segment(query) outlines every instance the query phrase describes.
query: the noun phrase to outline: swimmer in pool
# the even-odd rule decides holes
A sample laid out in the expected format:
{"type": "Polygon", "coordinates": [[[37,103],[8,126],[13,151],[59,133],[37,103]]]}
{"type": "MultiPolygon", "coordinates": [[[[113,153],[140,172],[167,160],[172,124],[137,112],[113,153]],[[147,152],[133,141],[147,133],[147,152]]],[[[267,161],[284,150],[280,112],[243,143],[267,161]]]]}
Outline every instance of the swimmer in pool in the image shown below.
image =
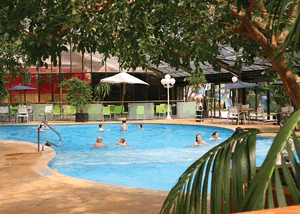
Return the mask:
{"type": "Polygon", "coordinates": [[[128,145],[128,143],[124,141],[126,140],[124,138],[120,138],[119,141],[119,143],[115,143],[115,145],[119,145],[124,146],[128,145]]]}
{"type": "Polygon", "coordinates": [[[104,131],[104,125],[100,123],[99,126],[99,130],[97,131],[104,131]]]}
{"type": "Polygon", "coordinates": [[[126,120],[122,120],[122,126],[121,130],[123,131],[127,131],[128,129],[128,127],[126,123],[126,120]]]}
{"type": "Polygon", "coordinates": [[[141,129],[139,130],[143,129],[142,126],[143,125],[139,123],[138,125],[138,129],[141,129]]]}
{"type": "Polygon", "coordinates": [[[204,140],[203,142],[202,136],[199,134],[197,134],[196,137],[196,141],[193,145],[193,146],[197,146],[208,145],[204,140]]]}
{"type": "Polygon", "coordinates": [[[97,143],[93,144],[95,147],[104,147],[107,145],[103,143],[102,142],[102,137],[97,137],[97,143]]]}
{"type": "Polygon", "coordinates": [[[211,137],[210,140],[216,140],[220,139],[219,134],[218,132],[214,132],[212,135],[212,139],[211,137]]]}

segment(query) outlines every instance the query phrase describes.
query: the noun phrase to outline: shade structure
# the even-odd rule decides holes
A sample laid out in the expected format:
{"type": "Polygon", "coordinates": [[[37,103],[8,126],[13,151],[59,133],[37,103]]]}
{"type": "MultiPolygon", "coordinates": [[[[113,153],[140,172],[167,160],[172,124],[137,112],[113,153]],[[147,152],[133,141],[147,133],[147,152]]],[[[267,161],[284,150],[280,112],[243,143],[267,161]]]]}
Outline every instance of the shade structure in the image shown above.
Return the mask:
{"type": "Polygon", "coordinates": [[[100,82],[103,82],[115,84],[123,84],[122,104],[122,108],[121,106],[122,111],[120,112],[123,112],[124,95],[125,89],[125,84],[142,84],[149,85],[149,84],[129,74],[125,72],[120,72],[122,73],[119,73],[110,77],[105,78],[100,80],[100,82]]]}
{"type": "Polygon", "coordinates": [[[230,84],[227,85],[221,88],[222,89],[234,89],[245,88],[257,86],[257,84],[253,83],[248,83],[240,81],[230,84]]]}
{"type": "Polygon", "coordinates": [[[18,85],[18,86],[13,87],[9,89],[6,90],[11,91],[20,91],[20,95],[21,95],[21,91],[24,91],[24,102],[26,102],[26,91],[29,90],[37,90],[37,88],[34,88],[22,85],[18,85]]]}

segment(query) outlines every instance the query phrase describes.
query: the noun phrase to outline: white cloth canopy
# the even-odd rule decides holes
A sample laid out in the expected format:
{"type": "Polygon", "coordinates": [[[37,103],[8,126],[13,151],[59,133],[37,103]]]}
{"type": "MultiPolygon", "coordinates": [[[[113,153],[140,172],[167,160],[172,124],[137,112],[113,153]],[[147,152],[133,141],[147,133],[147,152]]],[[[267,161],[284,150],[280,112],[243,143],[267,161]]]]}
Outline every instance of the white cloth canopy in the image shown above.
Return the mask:
{"type": "Polygon", "coordinates": [[[132,84],[142,84],[149,85],[149,84],[129,74],[125,72],[120,72],[122,73],[119,73],[110,77],[106,77],[108,78],[101,79],[101,82],[113,83],[115,84],[119,83],[132,84]]]}

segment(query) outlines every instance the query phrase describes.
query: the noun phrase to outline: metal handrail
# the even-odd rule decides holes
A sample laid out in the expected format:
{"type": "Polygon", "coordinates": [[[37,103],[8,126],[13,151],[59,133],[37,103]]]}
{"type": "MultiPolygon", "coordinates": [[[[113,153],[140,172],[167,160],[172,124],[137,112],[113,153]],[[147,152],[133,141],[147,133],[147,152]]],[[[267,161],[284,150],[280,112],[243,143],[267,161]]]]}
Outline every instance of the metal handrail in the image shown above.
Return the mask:
{"type": "Polygon", "coordinates": [[[46,121],[41,121],[38,126],[38,151],[40,151],[40,129],[42,126],[43,125],[49,128],[59,136],[59,143],[58,145],[53,143],[49,141],[44,141],[42,145],[42,151],[44,151],[44,147],[46,143],[49,143],[51,145],[55,145],[53,146],[59,147],[61,144],[61,135],[54,129],[46,123],[44,122],[46,121]]]}

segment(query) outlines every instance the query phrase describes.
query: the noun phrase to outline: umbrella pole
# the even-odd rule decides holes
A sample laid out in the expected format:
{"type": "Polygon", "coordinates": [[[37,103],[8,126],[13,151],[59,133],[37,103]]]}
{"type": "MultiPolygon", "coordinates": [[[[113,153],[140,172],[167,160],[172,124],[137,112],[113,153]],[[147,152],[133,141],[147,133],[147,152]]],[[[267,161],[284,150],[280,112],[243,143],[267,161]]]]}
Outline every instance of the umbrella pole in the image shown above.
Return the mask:
{"type": "Polygon", "coordinates": [[[19,104],[20,106],[22,102],[21,97],[21,89],[20,92],[20,96],[19,100],[20,98],[19,102],[21,102],[19,104]]]}
{"type": "Polygon", "coordinates": [[[124,98],[125,88],[125,83],[123,83],[123,90],[122,99],[121,112],[121,118],[123,114],[124,98]]]}
{"type": "Polygon", "coordinates": [[[26,91],[24,91],[24,104],[26,104],[26,91]]]}

